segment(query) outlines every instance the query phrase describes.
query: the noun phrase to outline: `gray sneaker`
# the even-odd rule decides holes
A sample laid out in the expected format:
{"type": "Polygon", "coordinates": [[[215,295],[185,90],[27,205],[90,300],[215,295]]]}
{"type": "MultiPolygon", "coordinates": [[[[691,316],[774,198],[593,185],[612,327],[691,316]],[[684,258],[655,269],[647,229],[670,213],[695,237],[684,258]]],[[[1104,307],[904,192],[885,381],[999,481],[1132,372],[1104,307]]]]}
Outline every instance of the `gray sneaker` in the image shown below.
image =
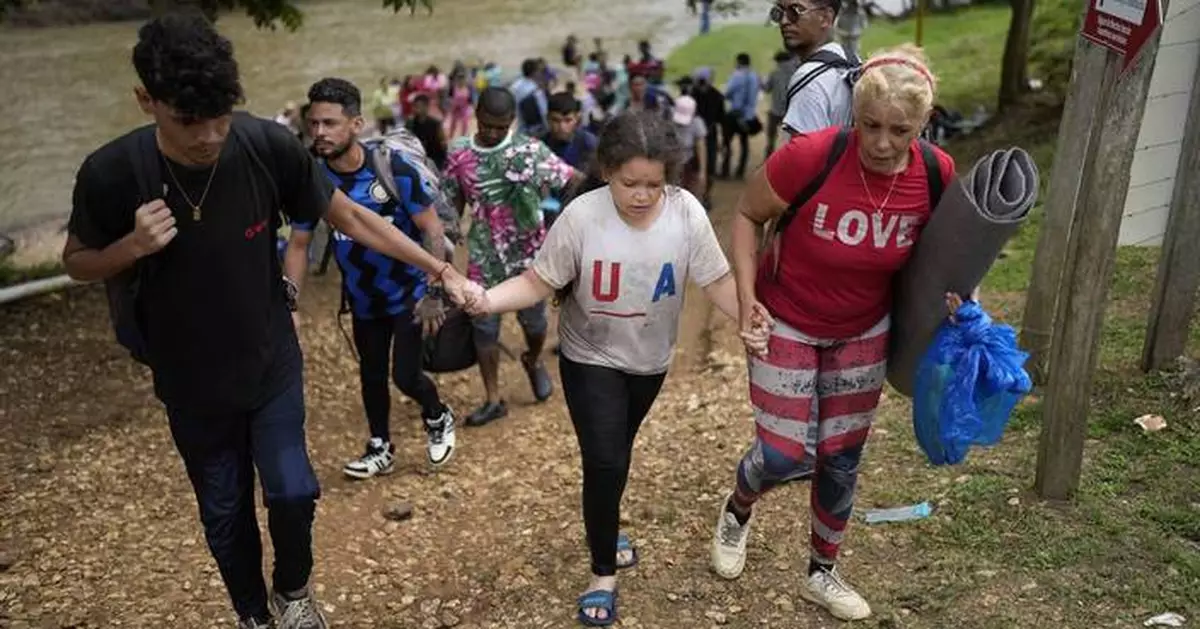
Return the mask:
{"type": "Polygon", "coordinates": [[[272,629],[271,623],[262,623],[252,618],[248,618],[239,621],[238,626],[237,624],[238,629],[272,629]]]}
{"type": "Polygon", "coordinates": [[[276,629],[328,629],[328,625],[310,589],[306,590],[304,595],[297,599],[290,599],[277,592],[272,595],[272,605],[277,618],[276,629]]]}

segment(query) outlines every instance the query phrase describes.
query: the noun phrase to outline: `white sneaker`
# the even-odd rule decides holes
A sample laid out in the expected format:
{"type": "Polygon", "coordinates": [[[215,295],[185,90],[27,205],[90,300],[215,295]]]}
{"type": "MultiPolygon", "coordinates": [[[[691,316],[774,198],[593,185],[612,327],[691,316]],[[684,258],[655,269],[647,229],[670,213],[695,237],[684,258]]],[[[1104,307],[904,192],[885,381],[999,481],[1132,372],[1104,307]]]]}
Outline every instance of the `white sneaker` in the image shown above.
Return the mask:
{"type": "Polygon", "coordinates": [[[273,594],[271,601],[278,618],[277,629],[328,629],[328,624],[310,590],[306,589],[303,597],[296,599],[290,599],[278,593],[273,594]]]}
{"type": "Polygon", "coordinates": [[[361,457],[347,463],[343,469],[346,476],[357,479],[368,479],[377,475],[386,475],[394,472],[395,454],[395,449],[393,445],[376,437],[372,437],[367,444],[365,452],[361,457]]]}
{"type": "Polygon", "coordinates": [[[835,569],[818,570],[809,576],[804,586],[799,592],[802,597],[826,609],[835,617],[841,620],[860,620],[871,616],[871,610],[867,602],[843,580],[835,569]]]}
{"type": "Polygon", "coordinates": [[[431,420],[424,420],[427,434],[427,456],[429,463],[435,467],[439,467],[446,464],[452,458],[456,444],[456,439],[454,423],[456,419],[448,405],[439,418],[431,420]]]}
{"type": "Polygon", "coordinates": [[[746,547],[753,516],[753,512],[745,525],[739,524],[735,515],[727,510],[727,505],[733,496],[731,492],[720,504],[711,552],[711,566],[715,573],[726,579],[737,579],[744,569],[746,557],[746,547]]]}

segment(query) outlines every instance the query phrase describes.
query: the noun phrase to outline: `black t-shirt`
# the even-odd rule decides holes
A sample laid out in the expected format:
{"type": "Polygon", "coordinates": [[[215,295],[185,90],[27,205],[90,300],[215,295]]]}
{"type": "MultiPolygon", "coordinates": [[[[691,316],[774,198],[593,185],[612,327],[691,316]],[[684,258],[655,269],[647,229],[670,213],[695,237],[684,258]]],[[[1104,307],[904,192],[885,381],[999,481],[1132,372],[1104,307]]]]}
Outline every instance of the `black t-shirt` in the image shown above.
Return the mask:
{"type": "Polygon", "coordinates": [[[714,87],[710,87],[703,90],[692,89],[691,94],[697,103],[697,113],[707,124],[710,132],[723,122],[725,115],[725,99],[722,93],[714,87]]]}
{"type": "MultiPolygon", "coordinates": [[[[198,222],[179,188],[198,203],[213,169],[190,169],[159,157],[166,201],[177,221],[178,235],[161,251],[146,259],[149,264],[138,298],[157,395],[168,407],[207,412],[234,412],[255,409],[283,389],[301,366],[299,347],[286,305],[275,238],[282,211],[293,221],[313,222],[325,215],[334,189],[305,149],[283,126],[239,112],[232,125],[264,139],[264,146],[254,149],[232,130],[224,146],[198,222]]],[[[101,250],[132,231],[139,195],[129,148],[136,131],[101,148],[87,158],[78,172],[69,229],[85,246],[101,250]]]]}
{"type": "Polygon", "coordinates": [[[406,127],[413,135],[419,139],[427,155],[440,170],[445,167],[447,156],[447,148],[443,143],[440,133],[442,125],[441,121],[432,117],[427,117],[420,119],[414,117],[407,121],[406,127]]]}

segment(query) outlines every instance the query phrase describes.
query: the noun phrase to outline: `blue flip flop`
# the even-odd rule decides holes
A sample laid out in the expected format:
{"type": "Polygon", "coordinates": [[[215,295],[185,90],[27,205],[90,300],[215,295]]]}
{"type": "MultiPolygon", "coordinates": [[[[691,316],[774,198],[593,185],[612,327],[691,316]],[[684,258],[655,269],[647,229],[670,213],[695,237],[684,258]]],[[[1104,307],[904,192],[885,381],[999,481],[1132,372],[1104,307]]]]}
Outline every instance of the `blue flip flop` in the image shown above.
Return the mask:
{"type": "Polygon", "coordinates": [[[596,590],[580,596],[577,600],[579,622],[588,627],[604,627],[613,625],[617,620],[618,616],[617,609],[617,591],[596,590]],[[600,609],[606,612],[606,618],[593,618],[585,612],[589,609],[600,609]]]}
{"type": "Polygon", "coordinates": [[[639,561],[639,556],[636,548],[633,546],[631,541],[625,533],[619,533],[616,548],[618,553],[629,551],[631,557],[630,561],[623,563],[618,563],[617,568],[619,570],[627,569],[635,567],[639,561]]]}

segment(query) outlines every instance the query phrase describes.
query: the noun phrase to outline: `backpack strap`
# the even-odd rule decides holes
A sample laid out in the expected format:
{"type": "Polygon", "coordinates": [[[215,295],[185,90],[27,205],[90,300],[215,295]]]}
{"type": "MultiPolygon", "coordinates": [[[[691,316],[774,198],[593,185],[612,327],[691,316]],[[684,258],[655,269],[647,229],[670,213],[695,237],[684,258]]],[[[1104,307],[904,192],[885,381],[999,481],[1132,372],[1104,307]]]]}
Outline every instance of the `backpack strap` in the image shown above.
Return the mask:
{"type": "Polygon", "coordinates": [[[161,163],[157,143],[155,125],[149,125],[136,131],[134,140],[125,145],[133,167],[133,172],[138,189],[138,204],[140,205],[165,196],[165,189],[163,184],[161,163]]]}
{"type": "Polygon", "coordinates": [[[811,70],[798,81],[788,89],[786,101],[789,109],[791,100],[814,80],[829,70],[835,68],[844,69],[855,68],[861,65],[856,57],[852,59],[845,58],[827,50],[819,50],[801,62],[801,66],[807,63],[819,63],[817,67],[811,70]]]}
{"type": "Polygon", "coordinates": [[[395,204],[400,204],[402,195],[396,183],[391,161],[392,157],[392,152],[386,141],[376,140],[367,144],[368,158],[377,180],[395,204]]]}
{"type": "Polygon", "coordinates": [[[276,181],[274,177],[276,162],[264,124],[271,121],[262,120],[247,114],[236,113],[231,127],[232,131],[242,142],[255,165],[266,175],[273,204],[278,208],[282,205],[282,198],[276,181]]]}
{"type": "Polygon", "coordinates": [[[928,185],[931,211],[936,209],[944,192],[945,187],[938,158],[932,144],[925,140],[919,140],[919,146],[925,168],[928,185]]]}
{"type": "MultiPolygon", "coordinates": [[[[162,175],[163,172],[160,153],[157,142],[156,127],[151,124],[136,130],[131,142],[126,144],[126,149],[132,168],[137,187],[137,205],[133,209],[156,199],[166,199],[167,192],[162,175]]],[[[154,261],[155,255],[139,259],[134,263],[131,274],[138,280],[144,279],[154,261]]]]}
{"type": "Polygon", "coordinates": [[[822,169],[796,196],[776,221],[774,230],[777,236],[785,230],[798,212],[821,188],[832,171],[847,149],[850,133],[850,127],[841,127],[838,131],[824,165],[822,169]]]}

